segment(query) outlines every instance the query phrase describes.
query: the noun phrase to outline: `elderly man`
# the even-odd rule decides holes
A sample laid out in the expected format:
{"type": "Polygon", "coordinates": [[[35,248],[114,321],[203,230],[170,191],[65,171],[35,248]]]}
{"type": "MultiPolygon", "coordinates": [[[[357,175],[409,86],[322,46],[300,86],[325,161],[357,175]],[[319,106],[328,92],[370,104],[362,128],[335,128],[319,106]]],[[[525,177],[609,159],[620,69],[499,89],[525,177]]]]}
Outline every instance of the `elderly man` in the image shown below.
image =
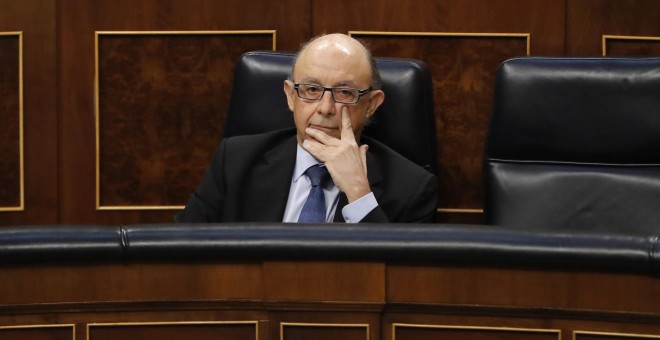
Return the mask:
{"type": "Polygon", "coordinates": [[[330,34],[315,38],[301,48],[296,57],[290,78],[283,83],[289,108],[293,112],[296,128],[276,131],[258,135],[232,137],[222,141],[202,182],[193,194],[185,209],[175,217],[178,222],[297,222],[308,223],[331,222],[432,222],[436,212],[437,182],[435,176],[377,141],[360,137],[363,126],[384,100],[385,94],[380,89],[380,76],[370,53],[359,41],[342,34],[330,34]]]}

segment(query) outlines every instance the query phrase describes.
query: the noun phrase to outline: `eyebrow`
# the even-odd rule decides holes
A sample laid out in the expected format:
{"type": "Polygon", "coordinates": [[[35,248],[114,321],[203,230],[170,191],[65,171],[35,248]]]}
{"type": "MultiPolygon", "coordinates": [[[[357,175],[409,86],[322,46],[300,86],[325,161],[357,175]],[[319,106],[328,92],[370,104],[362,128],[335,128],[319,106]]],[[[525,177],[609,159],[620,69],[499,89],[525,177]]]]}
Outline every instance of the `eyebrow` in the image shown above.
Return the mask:
{"type": "MultiPolygon", "coordinates": [[[[339,82],[335,83],[330,87],[355,87],[356,85],[351,81],[341,81],[339,82]]],[[[317,80],[319,79],[307,77],[301,80],[300,83],[312,84],[316,84],[321,85],[321,82],[317,80]]]]}

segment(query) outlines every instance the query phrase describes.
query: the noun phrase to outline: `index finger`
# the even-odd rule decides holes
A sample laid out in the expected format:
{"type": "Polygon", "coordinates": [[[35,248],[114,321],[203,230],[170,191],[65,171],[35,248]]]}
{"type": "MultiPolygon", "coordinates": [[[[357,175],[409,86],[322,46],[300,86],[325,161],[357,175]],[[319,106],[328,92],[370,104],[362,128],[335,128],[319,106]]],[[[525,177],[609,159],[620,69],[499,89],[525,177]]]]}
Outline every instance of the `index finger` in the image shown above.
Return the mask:
{"type": "Polygon", "coordinates": [[[355,137],[351,122],[350,115],[346,106],[344,106],[341,112],[342,116],[341,133],[341,139],[344,140],[351,141],[355,141],[355,137]]]}

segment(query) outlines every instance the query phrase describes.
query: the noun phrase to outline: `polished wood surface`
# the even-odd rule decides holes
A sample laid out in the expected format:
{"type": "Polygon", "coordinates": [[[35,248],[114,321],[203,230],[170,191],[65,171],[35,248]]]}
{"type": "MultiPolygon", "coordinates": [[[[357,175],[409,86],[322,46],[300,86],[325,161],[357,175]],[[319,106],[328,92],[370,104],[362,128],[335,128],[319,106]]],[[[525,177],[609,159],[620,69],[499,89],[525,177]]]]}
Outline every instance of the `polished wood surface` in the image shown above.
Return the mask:
{"type": "MultiPolygon", "coordinates": [[[[68,113],[62,117],[60,147],[62,172],[61,181],[60,220],[75,223],[121,222],[129,220],[148,222],[173,220],[174,210],[121,209],[117,211],[100,211],[96,209],[96,176],[95,147],[95,122],[93,118],[94,98],[94,36],[96,31],[175,31],[232,31],[275,30],[279,32],[276,43],[277,48],[291,49],[308,37],[307,29],[295,23],[306,16],[309,4],[303,1],[281,2],[199,0],[195,1],[170,1],[165,4],[158,1],[74,1],[60,2],[61,28],[61,111],[68,113]]],[[[195,114],[204,114],[200,121],[217,132],[223,124],[212,120],[223,118],[225,107],[220,106],[226,101],[226,89],[218,86],[218,81],[208,81],[208,77],[225,82],[231,78],[232,65],[225,62],[237,53],[257,48],[273,49],[270,44],[255,43],[247,39],[239,45],[231,41],[228,47],[219,46],[216,54],[211,55],[209,62],[215,69],[214,76],[206,76],[202,85],[212,89],[220,99],[204,113],[195,110],[195,114]]],[[[110,148],[101,152],[114,152],[111,146],[122,143],[122,137],[139,136],[129,145],[133,151],[146,146],[146,153],[162,161],[167,153],[158,151],[158,141],[144,140],[150,135],[140,134],[141,129],[158,132],[158,138],[163,138],[164,126],[177,123],[167,118],[160,127],[156,122],[139,122],[106,137],[103,143],[110,148]]],[[[129,194],[124,193],[104,204],[117,205],[163,205],[183,205],[196,184],[191,180],[184,189],[179,185],[172,186],[185,193],[158,193],[156,197],[141,197],[149,192],[129,194]]],[[[132,173],[129,165],[123,170],[114,166],[104,174],[113,177],[110,182],[117,186],[128,183],[134,178],[143,186],[156,179],[153,184],[161,189],[165,187],[161,180],[167,177],[154,173],[132,173]]],[[[171,166],[183,175],[184,171],[196,171],[192,177],[199,178],[210,157],[199,156],[194,165],[187,159],[175,160],[181,164],[171,166]]],[[[195,121],[189,105],[174,105],[178,110],[170,115],[185,115],[183,122],[195,121]]],[[[204,148],[194,152],[209,156],[221,138],[218,134],[214,143],[207,141],[204,148]]],[[[161,166],[148,164],[140,167],[152,171],[168,171],[169,163],[161,166]]],[[[154,59],[157,64],[143,63],[141,67],[153,68],[173,55],[162,54],[162,58],[154,59]]],[[[129,61],[117,72],[129,72],[128,68],[138,66],[129,61]]],[[[164,119],[168,112],[159,109],[157,118],[164,119]]],[[[147,115],[157,111],[152,108],[140,113],[147,115]]],[[[129,114],[139,108],[134,107],[121,114],[129,114]]],[[[125,160],[132,160],[130,151],[125,160]]],[[[167,103],[158,100],[154,105],[167,103]]],[[[120,162],[120,154],[113,158],[120,162]]],[[[111,55],[103,55],[102,61],[111,55]]],[[[192,150],[180,150],[184,154],[192,150]]],[[[115,101],[109,105],[119,105],[115,101]]]]}
{"type": "MultiPolygon", "coordinates": [[[[23,210],[0,211],[0,225],[54,223],[58,221],[58,183],[59,175],[57,166],[59,129],[58,125],[57,78],[57,55],[56,2],[48,0],[29,0],[18,2],[10,0],[0,0],[0,32],[22,32],[23,46],[22,56],[23,106],[24,188],[25,193],[23,210]]],[[[9,163],[15,168],[15,155],[19,154],[15,127],[16,121],[7,123],[4,119],[15,119],[16,111],[10,107],[0,106],[2,134],[13,133],[10,139],[0,138],[2,145],[0,149],[8,151],[0,153],[1,164],[9,163]]],[[[3,190],[10,187],[17,188],[19,177],[10,173],[2,173],[0,177],[4,179],[10,178],[13,183],[3,185],[3,190]]],[[[17,66],[11,63],[3,66],[3,74],[17,66]]],[[[13,86],[18,90],[19,80],[12,75],[13,86]]],[[[16,193],[12,191],[10,204],[14,206],[16,193]]],[[[16,56],[17,51],[12,51],[8,57],[16,56]]],[[[9,51],[3,49],[3,55],[9,51]]]]}
{"type": "MultiPolygon", "coordinates": [[[[501,60],[518,55],[585,56],[618,55],[659,55],[656,38],[660,36],[660,8],[655,0],[438,0],[359,2],[340,0],[330,2],[311,0],[261,1],[255,0],[92,1],[0,0],[0,32],[23,32],[25,146],[25,210],[0,212],[0,225],[35,224],[152,223],[171,222],[178,206],[185,204],[220,137],[235,55],[243,51],[271,46],[251,39],[196,38],[205,59],[188,59],[180,53],[194,50],[163,48],[177,39],[165,35],[145,36],[147,32],[273,31],[277,50],[292,51],[313,36],[326,32],[361,32],[377,55],[423,59],[433,70],[441,186],[438,217],[441,222],[482,223],[481,153],[488,124],[494,73],[501,60]],[[123,32],[127,35],[100,38],[100,74],[96,74],[96,53],[95,38],[98,32],[123,32]],[[198,87],[187,87],[186,79],[197,72],[204,74],[198,87]],[[96,104],[100,104],[100,148],[97,153],[96,104]],[[204,60],[202,69],[185,69],[191,60],[204,60]],[[632,37],[606,40],[603,36],[632,37]]],[[[9,169],[0,176],[3,186],[0,198],[14,205],[18,178],[15,174],[17,148],[14,135],[2,135],[0,150],[5,150],[0,166],[9,169]]],[[[5,126],[15,126],[13,109],[2,113],[5,126]]],[[[19,84],[3,82],[2,88],[16,89],[19,84]]],[[[15,127],[4,131],[15,135],[15,127]]]]}
{"type": "Polygon", "coordinates": [[[3,127],[3,131],[0,135],[0,156],[0,211],[19,208],[21,204],[21,178],[22,174],[20,149],[22,128],[21,123],[22,116],[21,107],[20,79],[22,75],[20,70],[21,50],[20,42],[22,37],[20,33],[8,33],[0,36],[0,64],[4,66],[0,70],[0,121],[3,127]]]}
{"type": "Polygon", "coordinates": [[[366,43],[375,55],[387,57],[412,58],[424,60],[430,67],[433,79],[437,140],[437,156],[439,163],[439,208],[444,210],[453,209],[480,209],[483,198],[481,179],[483,171],[474,164],[481,164],[483,154],[494,90],[495,72],[498,66],[507,59],[527,55],[529,36],[512,34],[508,35],[427,33],[423,34],[367,33],[355,32],[351,34],[366,43]]]}
{"type": "Polygon", "coordinates": [[[654,297],[660,288],[660,278],[652,275],[620,272],[581,272],[551,268],[546,269],[513,267],[467,267],[427,263],[403,263],[324,261],[265,261],[242,262],[167,262],[0,265],[0,334],[21,334],[26,339],[43,339],[42,334],[53,334],[51,338],[60,339],[71,332],[71,325],[75,325],[76,336],[81,339],[138,338],[149,337],[191,339],[206,339],[228,336],[244,339],[291,339],[344,337],[348,339],[571,339],[574,333],[585,339],[599,339],[617,335],[624,339],[641,335],[660,337],[660,307],[654,297]],[[593,335],[593,331],[611,335],[593,335]]]}
{"type": "Polygon", "coordinates": [[[220,31],[211,31],[198,34],[171,32],[147,34],[122,34],[98,33],[98,97],[97,127],[99,152],[98,173],[99,178],[98,205],[100,209],[135,208],[151,209],[185,205],[190,194],[201,180],[207,163],[222,137],[233,79],[234,63],[244,52],[255,50],[272,50],[275,44],[275,32],[262,31],[239,33],[220,31]]]}
{"type": "MultiPolygon", "coordinates": [[[[602,35],[637,36],[660,37],[660,26],[658,22],[660,18],[660,8],[656,0],[567,0],[566,19],[567,34],[566,39],[566,49],[568,55],[602,55],[602,35]]],[[[654,54],[647,54],[650,50],[638,55],[659,56],[656,49],[654,54]]]]}

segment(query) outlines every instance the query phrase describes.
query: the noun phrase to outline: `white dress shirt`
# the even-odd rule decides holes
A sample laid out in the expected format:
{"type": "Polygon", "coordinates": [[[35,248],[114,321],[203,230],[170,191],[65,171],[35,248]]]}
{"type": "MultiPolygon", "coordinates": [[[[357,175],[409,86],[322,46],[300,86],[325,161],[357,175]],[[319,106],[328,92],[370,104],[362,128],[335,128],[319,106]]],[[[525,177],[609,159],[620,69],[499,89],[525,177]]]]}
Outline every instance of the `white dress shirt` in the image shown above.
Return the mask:
{"type": "MultiPolygon", "coordinates": [[[[303,206],[311,189],[311,183],[305,172],[309,167],[318,164],[325,166],[315,158],[298,144],[297,147],[296,162],[294,168],[290,190],[284,215],[283,222],[297,222],[303,206]]],[[[355,223],[359,222],[372,210],[377,206],[377,202],[372,192],[351,203],[346,205],[342,210],[342,214],[346,223],[355,223]]],[[[339,194],[339,190],[335,184],[331,181],[327,181],[323,189],[326,207],[326,222],[333,222],[337,206],[339,194]]]]}

